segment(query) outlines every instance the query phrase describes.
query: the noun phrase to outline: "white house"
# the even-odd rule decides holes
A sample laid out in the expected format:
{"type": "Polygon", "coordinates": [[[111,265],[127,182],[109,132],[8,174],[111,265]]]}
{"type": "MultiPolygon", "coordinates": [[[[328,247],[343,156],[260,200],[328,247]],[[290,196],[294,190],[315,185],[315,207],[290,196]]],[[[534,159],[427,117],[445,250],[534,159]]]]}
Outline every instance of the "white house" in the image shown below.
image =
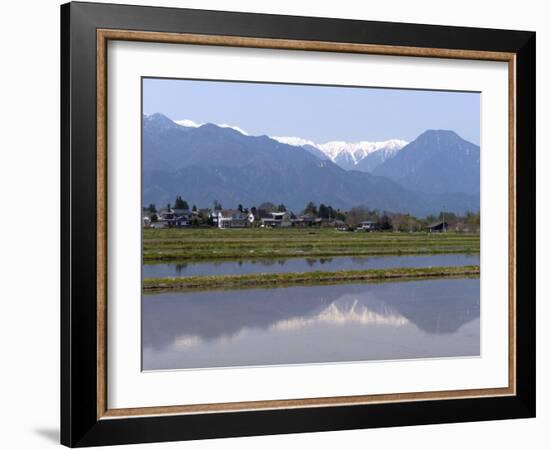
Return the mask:
{"type": "Polygon", "coordinates": [[[218,228],[243,228],[247,227],[250,220],[247,215],[237,210],[219,210],[217,216],[217,224],[218,228]]]}
{"type": "Polygon", "coordinates": [[[288,213],[289,212],[271,212],[271,217],[265,217],[261,219],[263,226],[268,227],[288,227],[292,226],[292,222],[288,213]]]}
{"type": "Polygon", "coordinates": [[[357,227],[357,231],[363,231],[370,232],[377,231],[378,229],[378,225],[376,222],[372,221],[363,221],[365,222],[361,222],[359,226],[357,227]]]}

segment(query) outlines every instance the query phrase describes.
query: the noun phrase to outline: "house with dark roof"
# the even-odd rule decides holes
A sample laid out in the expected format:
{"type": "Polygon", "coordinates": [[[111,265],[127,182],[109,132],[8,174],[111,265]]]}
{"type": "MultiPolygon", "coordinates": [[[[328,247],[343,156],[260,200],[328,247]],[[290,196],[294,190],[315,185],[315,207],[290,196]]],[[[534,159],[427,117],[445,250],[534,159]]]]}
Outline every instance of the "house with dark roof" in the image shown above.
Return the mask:
{"type": "Polygon", "coordinates": [[[448,223],[444,221],[440,221],[431,224],[426,227],[427,231],[431,233],[434,232],[446,232],[448,229],[448,223]]]}
{"type": "Polygon", "coordinates": [[[296,218],[291,220],[293,226],[300,227],[308,227],[317,224],[316,218],[312,216],[308,215],[300,215],[300,216],[296,218]]]}
{"type": "Polygon", "coordinates": [[[179,209],[166,208],[159,211],[157,221],[151,224],[151,227],[156,228],[167,228],[182,227],[186,227],[191,225],[191,219],[192,215],[189,210],[179,209]]]}

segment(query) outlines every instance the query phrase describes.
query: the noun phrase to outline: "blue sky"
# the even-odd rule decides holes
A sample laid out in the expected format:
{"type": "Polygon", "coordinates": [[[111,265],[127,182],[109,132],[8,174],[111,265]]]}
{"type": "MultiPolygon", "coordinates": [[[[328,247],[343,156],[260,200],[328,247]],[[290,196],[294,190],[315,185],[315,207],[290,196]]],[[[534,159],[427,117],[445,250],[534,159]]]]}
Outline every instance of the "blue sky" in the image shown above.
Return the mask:
{"type": "Polygon", "coordinates": [[[304,138],[319,143],[335,140],[353,142],[363,140],[378,141],[396,138],[411,141],[427,129],[449,129],[456,132],[465,139],[479,145],[480,133],[480,93],[369,88],[271,84],[247,82],[206,81],[144,78],[143,83],[143,114],[161,113],[174,120],[189,119],[199,123],[213,123],[239,126],[251,135],[292,136],[304,138]]]}

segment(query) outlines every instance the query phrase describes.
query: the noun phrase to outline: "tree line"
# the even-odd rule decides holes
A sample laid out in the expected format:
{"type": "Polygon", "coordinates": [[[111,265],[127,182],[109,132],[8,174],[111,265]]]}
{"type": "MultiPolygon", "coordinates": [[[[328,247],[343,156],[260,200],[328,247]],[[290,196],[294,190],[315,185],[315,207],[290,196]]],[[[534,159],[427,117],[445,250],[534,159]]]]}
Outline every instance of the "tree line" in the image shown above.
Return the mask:
{"type": "MultiPolygon", "coordinates": [[[[463,215],[447,211],[442,211],[437,215],[430,215],[423,217],[416,217],[410,214],[389,212],[376,209],[370,209],[365,206],[358,206],[345,211],[323,203],[317,204],[310,200],[298,214],[321,219],[326,223],[342,222],[352,228],[356,228],[363,222],[370,221],[377,224],[377,228],[383,231],[399,231],[408,232],[421,231],[431,224],[438,222],[446,222],[451,230],[461,230],[478,231],[480,226],[480,212],[467,212],[463,215]]],[[[283,203],[277,204],[270,202],[264,202],[256,206],[248,208],[238,203],[237,210],[245,214],[251,213],[257,216],[274,212],[287,212],[292,219],[299,217],[293,212],[288,210],[283,203]]],[[[167,204],[166,209],[172,209],[189,210],[189,203],[180,196],[176,196],[174,204],[167,204]]],[[[144,209],[149,215],[153,221],[157,218],[158,211],[155,204],[151,203],[144,209]]],[[[209,223],[212,219],[203,211],[199,216],[198,212],[194,220],[204,223],[209,223]]],[[[223,209],[220,201],[214,199],[211,210],[218,211],[223,209]]],[[[193,203],[191,210],[197,212],[197,206],[193,203]]]]}

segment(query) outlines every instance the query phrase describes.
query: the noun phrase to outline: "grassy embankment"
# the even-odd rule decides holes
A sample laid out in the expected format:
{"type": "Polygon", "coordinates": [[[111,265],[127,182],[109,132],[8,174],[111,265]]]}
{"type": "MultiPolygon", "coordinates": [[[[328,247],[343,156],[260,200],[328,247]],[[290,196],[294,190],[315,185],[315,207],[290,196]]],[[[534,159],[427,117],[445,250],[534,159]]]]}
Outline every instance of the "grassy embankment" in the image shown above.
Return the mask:
{"type": "Polygon", "coordinates": [[[200,260],[275,258],[398,255],[460,253],[479,253],[479,234],[457,234],[452,232],[440,234],[414,233],[361,233],[339,232],[332,229],[253,229],[184,229],[144,230],[143,239],[143,253],[144,263],[177,262],[190,262],[200,260]]]}
{"type": "MultiPolygon", "coordinates": [[[[348,256],[401,255],[459,253],[479,253],[479,235],[447,233],[443,234],[410,233],[360,233],[338,232],[332,229],[257,229],[186,229],[144,230],[143,253],[145,263],[180,262],[192,262],[213,260],[272,259],[299,257],[310,258],[348,256]]],[[[479,266],[458,267],[398,268],[379,270],[347,270],[328,272],[319,271],[302,273],[261,274],[152,278],[144,279],[144,291],[206,289],[221,289],[343,283],[365,281],[375,282],[433,278],[479,276],[479,266]]]]}
{"type": "Polygon", "coordinates": [[[163,278],[152,278],[144,280],[144,291],[206,289],[220,289],[285,286],[296,285],[345,283],[361,281],[382,281],[458,277],[472,277],[479,276],[479,266],[463,266],[459,267],[402,268],[379,270],[375,269],[367,270],[351,270],[328,272],[314,272],[267,274],[210,276],[177,277],[163,278]]]}

